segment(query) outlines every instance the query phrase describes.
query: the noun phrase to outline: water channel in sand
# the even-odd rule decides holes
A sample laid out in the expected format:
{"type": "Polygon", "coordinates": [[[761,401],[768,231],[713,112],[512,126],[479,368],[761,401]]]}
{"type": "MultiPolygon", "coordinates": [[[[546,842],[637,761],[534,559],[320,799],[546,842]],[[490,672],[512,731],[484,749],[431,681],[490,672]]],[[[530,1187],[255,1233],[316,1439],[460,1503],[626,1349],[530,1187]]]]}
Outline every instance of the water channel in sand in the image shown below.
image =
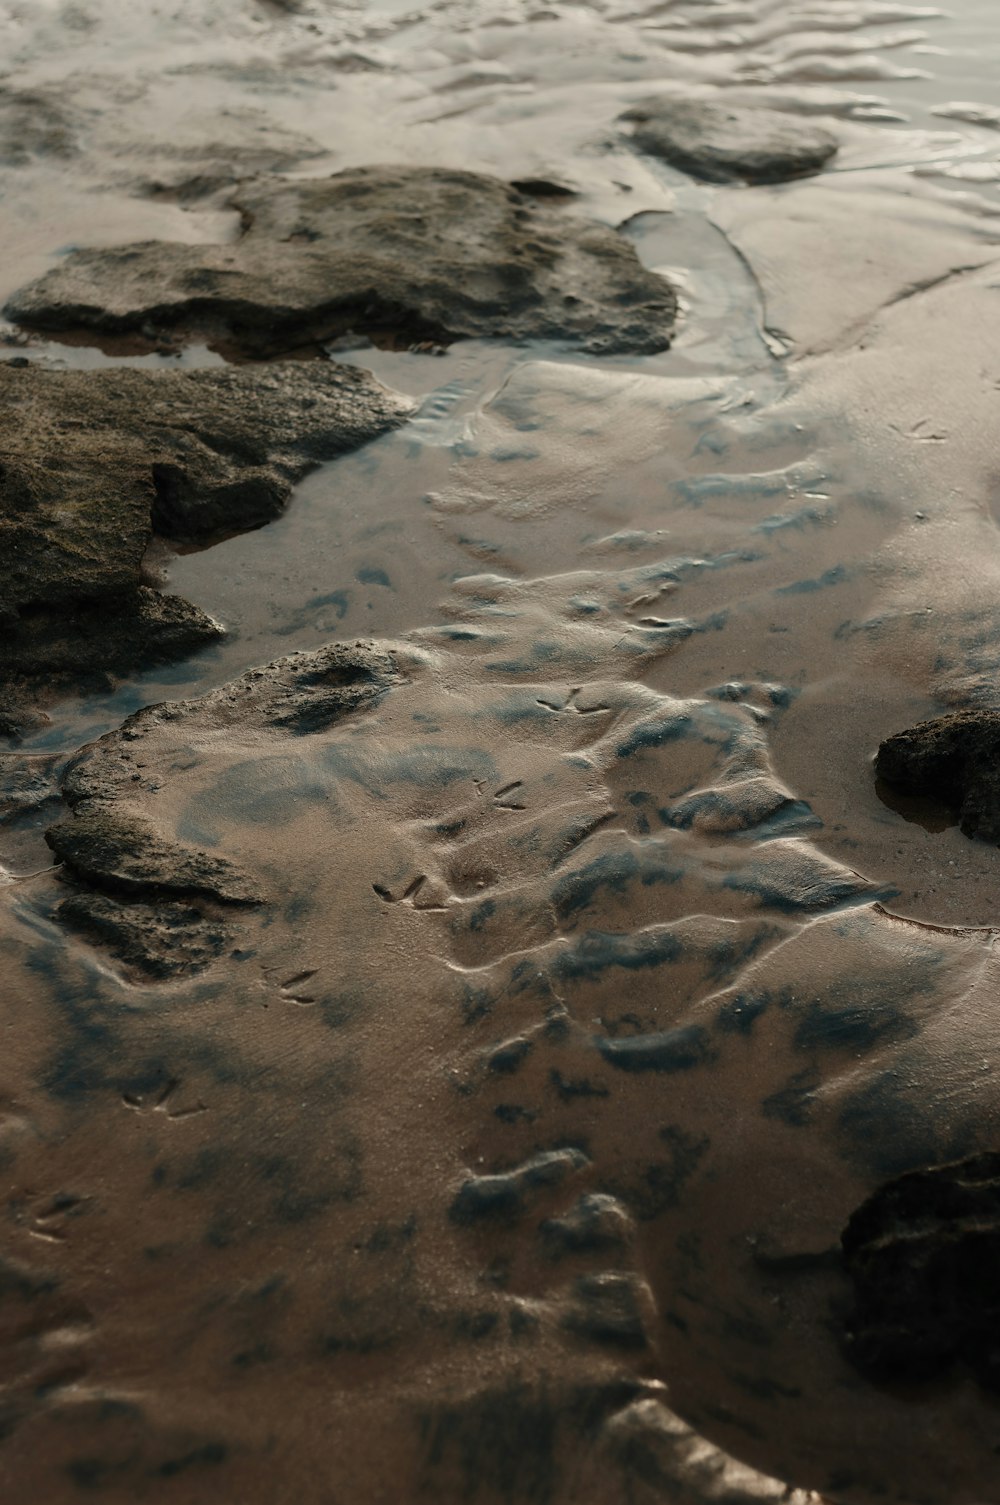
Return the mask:
{"type": "MultiPolygon", "coordinates": [[[[210,696],[178,717],[144,721],[105,755],[136,774],[121,799],[175,838],[238,863],[268,900],[237,917],[229,948],[195,976],[150,982],[68,931],[54,914],[66,888],[56,872],[6,886],[0,1124],[5,1184],[0,1479],[12,1505],[79,1497],[195,1501],[780,1499],[785,1484],[842,1502],[1000,1500],[1000,1426],[995,1399],[963,1370],[921,1385],[874,1386],[845,1360],[839,1237],[853,1210],[890,1176],[1000,1146],[996,997],[997,853],[936,816],[880,799],[870,762],[881,738],[957,704],[998,708],[1000,546],[994,435],[1000,394],[1000,16],[982,0],[936,9],[892,4],[685,3],[256,5],[2,3],[3,87],[59,112],[76,154],[31,153],[3,170],[4,299],[78,245],[234,237],[224,173],[317,176],[372,162],[441,164],[572,188],[571,211],[624,227],[646,265],[674,281],[684,306],[673,348],[654,357],[584,357],[563,347],[460,341],[439,354],[345,344],[335,352],[421,404],[409,424],[306,478],[278,522],[196,552],[155,547],[150,574],[225,624],[219,646],[102,695],[62,701],[4,762],[51,775],[145,704],[210,696]],[[705,186],[633,150],[618,117],[663,87],[721,87],[828,123],[841,151],[821,176],[774,187],[705,186]],[[314,736],[292,738],[255,709],[233,718],[208,693],[285,654],[364,639],[392,645],[399,676],[374,706],[314,736]],[[222,171],[223,186],[188,203],[177,184],[222,171]]],[[[42,833],[61,813],[57,787],[0,829],[0,861],[14,875],[51,865],[42,833]]],[[[37,338],[13,352],[52,366],[218,364],[209,348],[131,357],[37,338]]]]}

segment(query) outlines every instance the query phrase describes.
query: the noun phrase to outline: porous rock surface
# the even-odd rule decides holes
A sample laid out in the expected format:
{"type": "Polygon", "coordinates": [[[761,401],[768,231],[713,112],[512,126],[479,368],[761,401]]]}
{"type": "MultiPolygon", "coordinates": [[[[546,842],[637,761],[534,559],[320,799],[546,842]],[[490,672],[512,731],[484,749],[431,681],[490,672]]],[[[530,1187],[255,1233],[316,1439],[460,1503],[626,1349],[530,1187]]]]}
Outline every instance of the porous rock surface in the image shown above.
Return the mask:
{"type": "Polygon", "coordinates": [[[279,515],[295,482],[312,466],[359,446],[403,421],[411,405],[359,370],[319,362],[270,365],[264,368],[158,372],[119,368],[97,371],[53,371],[15,362],[0,366],[0,400],[6,417],[0,463],[0,631],[0,731],[14,732],[31,718],[30,702],[42,687],[128,671],[140,665],[180,658],[220,636],[222,629],[201,611],[177,597],[159,595],[144,582],[142,560],[154,532],[175,539],[195,539],[257,527],[279,515]]]}
{"type": "Polygon", "coordinates": [[[773,183],[818,172],[837,153],[839,142],[827,131],[792,115],[770,109],[737,106],[723,101],[665,96],[635,106],[623,118],[637,122],[632,139],[638,148],[698,178],[713,182],[773,183]]]}
{"type": "Polygon", "coordinates": [[[292,655],[253,671],[197,700],[149,706],[73,758],[64,775],[61,793],[72,814],[45,834],[72,892],[55,911],[60,921],[110,953],[129,975],[156,981],[200,971],[233,943],[239,911],[266,902],[265,888],[232,861],[165,837],[140,806],[157,781],[143,774],[143,743],[166,722],[221,728],[235,723],[245,730],[273,730],[302,735],[325,729],[343,717],[373,704],[401,676],[390,654],[369,644],[332,645],[313,652],[292,655]]]}
{"type": "Polygon", "coordinates": [[[277,353],[353,331],[407,342],[487,337],[573,341],[593,352],[653,352],[668,347],[677,304],[668,282],[643,268],[632,245],[611,228],[582,220],[491,176],[441,168],[365,167],[314,180],[261,178],[247,184],[229,202],[242,215],[243,233],[233,244],[195,245],[158,241],[77,251],[10,300],[7,315],[25,326],[42,329],[90,329],[110,335],[138,331],[200,331],[249,355],[277,353]]]}
{"type": "Polygon", "coordinates": [[[876,776],[903,794],[928,798],[958,813],[960,828],[965,835],[1000,844],[1000,713],[988,710],[970,710],[947,715],[890,736],[880,745],[875,764],[876,776]]]}
{"type": "Polygon", "coordinates": [[[961,1360],[987,1389],[1000,1390],[1000,1154],[992,1151],[955,1163],[911,1172],[882,1187],[852,1217],[842,1237],[845,1262],[854,1284],[856,1305],[847,1325],[847,1352],[858,1367],[875,1380],[918,1382],[943,1376],[961,1360]]]}
{"type": "Polygon", "coordinates": [[[134,815],[84,807],[78,810],[72,820],[49,829],[45,838],[59,860],[83,880],[100,889],[137,895],[153,892],[162,894],[201,895],[223,903],[255,903],[260,897],[248,879],[228,861],[198,850],[189,850],[164,840],[149,821],[134,815]]]}

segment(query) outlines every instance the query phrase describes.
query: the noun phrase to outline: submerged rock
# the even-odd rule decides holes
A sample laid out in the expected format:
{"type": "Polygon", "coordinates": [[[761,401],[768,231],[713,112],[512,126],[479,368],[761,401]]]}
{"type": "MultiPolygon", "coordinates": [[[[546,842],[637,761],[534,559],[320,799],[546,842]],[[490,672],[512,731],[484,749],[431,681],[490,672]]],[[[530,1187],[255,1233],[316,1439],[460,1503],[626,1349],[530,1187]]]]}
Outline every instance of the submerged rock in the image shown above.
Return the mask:
{"type": "Polygon", "coordinates": [[[875,1380],[917,1382],[941,1376],[962,1360],[984,1387],[1000,1391],[1000,1153],[980,1154],[964,1161],[909,1173],[882,1187],[852,1217],[842,1237],[844,1260],[854,1283],[856,1306],[847,1324],[847,1352],[855,1364],[875,1380]]]}
{"type": "Polygon", "coordinates": [[[4,453],[0,462],[0,546],[6,566],[0,585],[0,730],[13,732],[31,719],[30,703],[47,684],[119,673],[184,656],[221,635],[220,626],[181,598],[160,595],[143,583],[142,560],[154,532],[178,540],[256,528],[280,514],[295,481],[314,465],[359,446],[402,421],[411,405],[359,370],[317,362],[269,366],[262,370],[209,370],[157,373],[138,370],[52,371],[14,362],[0,367],[0,397],[5,413],[4,453]]]}
{"type": "Polygon", "coordinates": [[[837,152],[839,143],[829,132],[798,117],[773,110],[732,105],[727,102],[664,96],[632,108],[623,118],[637,122],[632,139],[641,150],[666,161],[693,176],[712,182],[772,183],[815,173],[837,152]]]}
{"type": "Polygon", "coordinates": [[[66,767],[61,792],[71,809],[83,811],[143,795],[158,785],[142,776],[143,744],[178,722],[191,734],[233,728],[252,734],[258,731],[292,732],[302,735],[326,730],[350,713],[373,706],[388,689],[404,680],[392,654],[374,643],[333,644],[314,651],[292,654],[249,672],[197,699],[148,706],[128,717],[119,728],[84,748],[66,767]]]}
{"type": "Polygon", "coordinates": [[[928,798],[958,813],[960,828],[965,835],[1000,844],[1000,713],[986,709],[949,714],[891,736],[881,744],[875,762],[876,776],[903,794],[928,798]]]}
{"type": "Polygon", "coordinates": [[[249,354],[263,355],[336,338],[349,330],[405,342],[482,338],[570,340],[591,351],[653,352],[667,347],[676,312],[675,294],[663,279],[644,269],[631,243],[606,226],[580,220],[491,176],[438,168],[370,167],[313,180],[257,179],[229,201],[242,217],[244,234],[234,244],[198,245],[153,241],[111,248],[77,250],[9,302],[7,315],[25,326],[43,329],[89,329],[106,334],[174,330],[185,336],[197,330],[249,354]]]}

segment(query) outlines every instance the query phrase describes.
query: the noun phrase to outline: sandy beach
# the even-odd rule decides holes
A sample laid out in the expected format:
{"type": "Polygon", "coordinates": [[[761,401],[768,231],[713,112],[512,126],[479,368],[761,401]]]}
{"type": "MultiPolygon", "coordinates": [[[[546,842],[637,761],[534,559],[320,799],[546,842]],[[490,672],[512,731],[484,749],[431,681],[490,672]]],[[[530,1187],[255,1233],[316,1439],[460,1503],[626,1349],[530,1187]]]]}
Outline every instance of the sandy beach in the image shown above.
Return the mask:
{"type": "Polygon", "coordinates": [[[937,9],[863,0],[589,0],[579,4],[299,0],[0,0],[0,401],[0,949],[0,1493],[6,1505],[162,1501],[175,1505],[657,1505],[881,1505],[991,1505],[1000,1499],[1000,960],[1000,500],[1000,17],[982,0],[937,9]]]}

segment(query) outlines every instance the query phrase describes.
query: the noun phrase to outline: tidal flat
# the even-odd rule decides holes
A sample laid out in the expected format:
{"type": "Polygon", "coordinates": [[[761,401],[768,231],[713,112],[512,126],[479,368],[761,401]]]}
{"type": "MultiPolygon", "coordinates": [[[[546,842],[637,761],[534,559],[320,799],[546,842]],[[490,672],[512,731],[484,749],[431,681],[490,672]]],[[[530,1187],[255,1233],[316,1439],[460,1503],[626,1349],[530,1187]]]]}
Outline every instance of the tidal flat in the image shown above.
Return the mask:
{"type": "Polygon", "coordinates": [[[0,0],[0,402],[0,1188],[0,1493],[5,1505],[286,1505],[700,1505],[992,1505],[1000,1500],[1000,764],[1000,519],[995,438],[1000,400],[1000,15],[983,0],[936,8],[869,0],[510,0],[0,0]]]}

